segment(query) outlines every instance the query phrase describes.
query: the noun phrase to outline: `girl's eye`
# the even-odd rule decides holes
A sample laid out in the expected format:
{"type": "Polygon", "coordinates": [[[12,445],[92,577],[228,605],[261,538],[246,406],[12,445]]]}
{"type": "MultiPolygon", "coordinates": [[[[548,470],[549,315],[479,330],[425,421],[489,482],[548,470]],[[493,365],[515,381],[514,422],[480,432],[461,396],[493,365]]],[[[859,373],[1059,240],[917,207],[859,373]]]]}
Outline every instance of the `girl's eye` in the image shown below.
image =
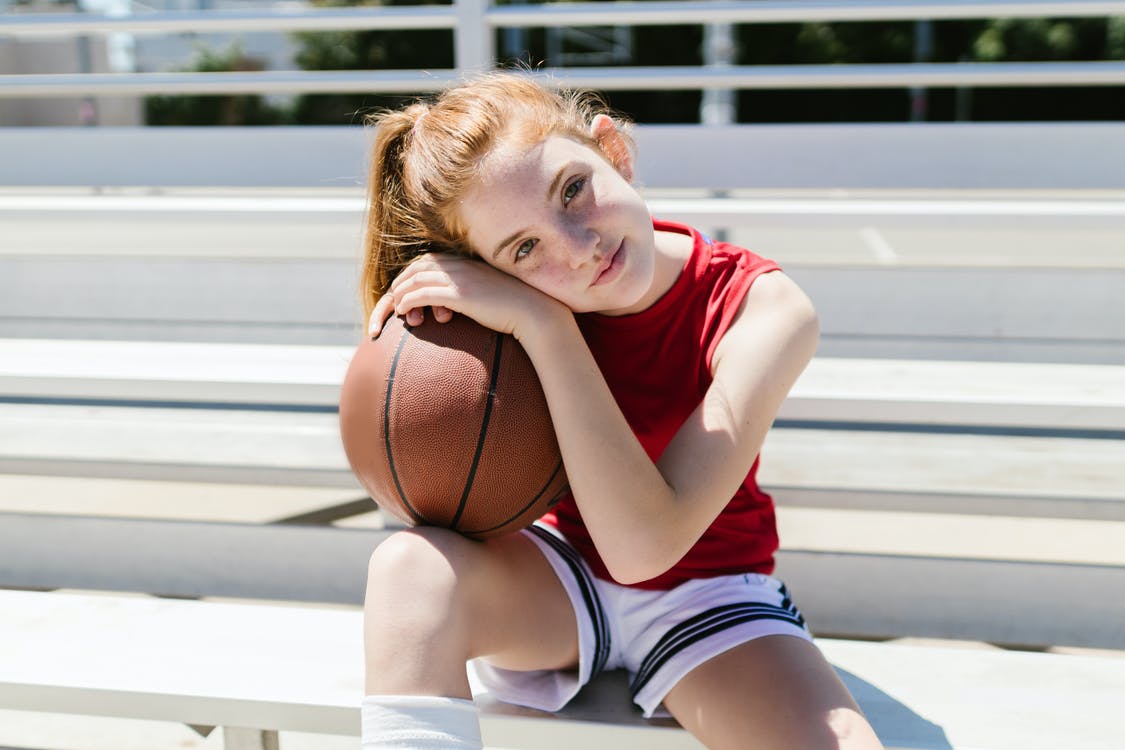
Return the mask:
{"type": "Polygon", "coordinates": [[[575,180],[566,185],[563,194],[563,201],[564,205],[569,203],[574,198],[583,190],[587,179],[583,177],[575,180]]]}
{"type": "Polygon", "coordinates": [[[538,242],[536,239],[528,239],[521,243],[517,248],[515,254],[515,259],[517,262],[528,256],[531,251],[538,242]]]}

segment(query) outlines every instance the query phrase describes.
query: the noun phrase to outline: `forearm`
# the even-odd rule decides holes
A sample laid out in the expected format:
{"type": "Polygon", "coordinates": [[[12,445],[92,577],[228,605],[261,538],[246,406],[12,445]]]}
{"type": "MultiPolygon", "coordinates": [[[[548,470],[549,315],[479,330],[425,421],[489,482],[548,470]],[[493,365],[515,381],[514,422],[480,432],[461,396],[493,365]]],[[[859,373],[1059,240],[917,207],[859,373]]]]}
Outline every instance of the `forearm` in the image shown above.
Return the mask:
{"type": "Polygon", "coordinates": [[[594,542],[611,573],[620,581],[629,582],[651,578],[667,569],[689,548],[695,537],[686,540],[675,493],[635,436],[610,391],[573,318],[568,311],[536,326],[534,335],[520,337],[536,367],[547,398],[572,491],[594,542]]]}
{"type": "Polygon", "coordinates": [[[725,334],[712,360],[713,380],[700,403],[679,428],[656,463],[649,459],[621,412],[569,311],[538,318],[525,344],[543,383],[571,486],[593,540],[613,576],[625,583],[655,577],[676,563],[701,536],[745,480],[782,401],[816,349],[817,317],[807,297],[785,276],[771,274],[759,279],[745,299],[738,317],[725,334]]]}

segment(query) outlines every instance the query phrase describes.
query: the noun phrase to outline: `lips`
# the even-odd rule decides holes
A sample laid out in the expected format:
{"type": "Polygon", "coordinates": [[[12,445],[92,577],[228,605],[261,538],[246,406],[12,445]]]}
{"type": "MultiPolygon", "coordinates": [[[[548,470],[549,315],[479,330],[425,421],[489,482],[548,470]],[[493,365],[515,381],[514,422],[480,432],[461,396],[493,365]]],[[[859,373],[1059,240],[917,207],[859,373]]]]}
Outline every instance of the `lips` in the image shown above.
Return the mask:
{"type": "Polygon", "coordinates": [[[591,284],[593,286],[597,285],[607,276],[608,272],[612,269],[623,246],[623,239],[612,252],[606,257],[601,265],[598,269],[591,284]]]}

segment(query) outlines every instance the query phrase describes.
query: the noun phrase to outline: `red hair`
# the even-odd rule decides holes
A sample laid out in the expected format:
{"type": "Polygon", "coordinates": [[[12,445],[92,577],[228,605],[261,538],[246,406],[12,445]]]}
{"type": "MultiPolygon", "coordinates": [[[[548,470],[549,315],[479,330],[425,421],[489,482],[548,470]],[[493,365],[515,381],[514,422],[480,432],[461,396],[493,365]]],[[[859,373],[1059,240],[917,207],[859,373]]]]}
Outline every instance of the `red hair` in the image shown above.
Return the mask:
{"type": "MultiPolygon", "coordinates": [[[[598,147],[589,130],[595,116],[607,110],[598,99],[586,94],[550,90],[527,75],[512,73],[491,73],[443,91],[432,101],[414,103],[401,110],[383,112],[368,119],[376,131],[367,188],[367,208],[361,288],[365,320],[398,272],[418,255],[427,252],[471,253],[455,208],[478,172],[481,161],[502,141],[513,138],[529,146],[551,135],[565,135],[598,147]]],[[[606,155],[616,166],[615,154],[606,155]]]]}

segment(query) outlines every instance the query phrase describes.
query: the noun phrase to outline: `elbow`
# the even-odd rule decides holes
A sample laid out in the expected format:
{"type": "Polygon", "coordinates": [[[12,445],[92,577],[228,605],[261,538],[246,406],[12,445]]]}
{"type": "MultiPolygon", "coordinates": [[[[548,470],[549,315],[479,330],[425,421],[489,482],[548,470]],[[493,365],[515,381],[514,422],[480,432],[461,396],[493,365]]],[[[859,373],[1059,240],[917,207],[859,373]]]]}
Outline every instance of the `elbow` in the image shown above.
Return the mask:
{"type": "Polygon", "coordinates": [[[798,334],[800,341],[804,344],[810,359],[818,347],[821,333],[819,316],[811,301],[806,296],[799,318],[798,334]]]}
{"type": "Polygon", "coordinates": [[[682,558],[682,554],[672,559],[666,550],[653,549],[649,550],[627,549],[623,546],[619,546],[612,555],[602,555],[602,560],[614,581],[623,585],[633,585],[656,578],[669,570],[682,558]]]}
{"type": "Polygon", "coordinates": [[[820,321],[817,313],[814,308],[811,312],[807,325],[811,342],[811,347],[814,352],[819,344],[821,331],[820,321]]]}
{"type": "Polygon", "coordinates": [[[638,584],[657,577],[665,571],[650,570],[634,565],[620,567],[616,566],[609,566],[607,563],[607,568],[610,575],[614,582],[626,586],[638,584]]]}

